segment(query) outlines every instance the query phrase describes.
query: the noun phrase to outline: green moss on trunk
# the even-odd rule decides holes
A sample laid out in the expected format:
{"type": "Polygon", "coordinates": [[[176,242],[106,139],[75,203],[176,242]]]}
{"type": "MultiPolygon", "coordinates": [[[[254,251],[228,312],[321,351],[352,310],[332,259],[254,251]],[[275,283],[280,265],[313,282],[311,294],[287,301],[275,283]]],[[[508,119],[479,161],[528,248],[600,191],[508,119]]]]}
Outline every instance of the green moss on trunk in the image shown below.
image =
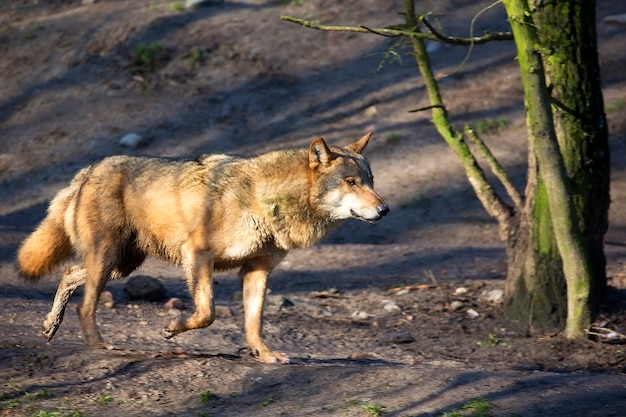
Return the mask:
{"type": "Polygon", "coordinates": [[[508,243],[515,246],[510,251],[507,279],[507,290],[505,306],[507,316],[528,324],[533,331],[559,331],[565,326],[567,315],[567,301],[565,280],[562,263],[554,235],[545,185],[540,178],[537,186],[532,186],[527,189],[533,196],[528,196],[525,217],[520,223],[516,240],[508,243]]]}

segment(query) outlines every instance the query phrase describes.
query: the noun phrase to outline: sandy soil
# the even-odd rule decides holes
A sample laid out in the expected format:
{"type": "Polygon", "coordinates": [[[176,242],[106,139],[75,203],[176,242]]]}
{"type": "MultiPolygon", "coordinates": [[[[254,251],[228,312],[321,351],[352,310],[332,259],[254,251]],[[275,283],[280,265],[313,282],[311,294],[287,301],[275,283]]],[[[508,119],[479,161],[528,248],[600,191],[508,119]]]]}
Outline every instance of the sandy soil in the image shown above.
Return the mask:
{"type": "MultiPolygon", "coordinates": [[[[0,308],[0,409],[7,416],[360,416],[381,414],[393,416],[438,416],[461,408],[477,397],[489,401],[492,416],[626,416],[625,346],[566,340],[557,334],[536,334],[528,324],[504,320],[501,307],[482,301],[482,292],[502,288],[507,261],[493,221],[488,217],[469,188],[460,164],[431,127],[427,114],[407,112],[428,103],[411,57],[393,40],[370,35],[316,32],[278,20],[281,13],[332,23],[378,26],[396,23],[402,1],[363,0],[356,6],[328,0],[307,0],[299,2],[235,1],[191,11],[180,10],[175,1],[16,1],[0,3],[0,308]],[[233,272],[217,275],[217,301],[223,315],[211,327],[164,340],[160,333],[169,316],[162,304],[128,301],[122,281],[109,283],[116,307],[98,309],[98,322],[105,337],[123,349],[116,351],[91,351],[84,345],[73,310],[78,299],[72,299],[64,322],[52,343],[46,344],[39,330],[53,299],[58,273],[32,287],[18,280],[13,265],[17,245],[44,217],[47,202],[81,167],[113,153],[192,156],[209,151],[249,155],[284,146],[305,146],[318,134],[332,143],[347,144],[372,128],[376,134],[367,151],[380,193],[391,206],[391,214],[377,226],[350,220],[323,243],[311,249],[291,252],[274,274],[264,323],[269,344],[294,358],[292,365],[261,365],[246,353],[238,282],[233,272]],[[119,139],[130,132],[145,138],[140,148],[120,147],[119,139]],[[137,59],[138,52],[153,47],[154,69],[137,59]]],[[[483,134],[521,189],[526,161],[521,87],[511,42],[475,47],[466,62],[467,48],[429,46],[447,104],[457,126],[505,120],[506,127],[483,134]]],[[[626,3],[598,0],[598,12],[602,73],[613,152],[611,225],[607,238],[608,273],[614,294],[604,316],[617,329],[626,327],[622,314],[626,250],[626,107],[626,25],[604,22],[605,17],[626,12],[626,3]]],[[[469,19],[485,6],[480,1],[420,1],[420,8],[442,13],[439,20],[450,34],[466,35],[469,19]]],[[[135,273],[158,277],[170,295],[192,306],[178,270],[152,259],[135,273]]],[[[475,31],[508,29],[501,5],[480,16],[475,31]]]]}

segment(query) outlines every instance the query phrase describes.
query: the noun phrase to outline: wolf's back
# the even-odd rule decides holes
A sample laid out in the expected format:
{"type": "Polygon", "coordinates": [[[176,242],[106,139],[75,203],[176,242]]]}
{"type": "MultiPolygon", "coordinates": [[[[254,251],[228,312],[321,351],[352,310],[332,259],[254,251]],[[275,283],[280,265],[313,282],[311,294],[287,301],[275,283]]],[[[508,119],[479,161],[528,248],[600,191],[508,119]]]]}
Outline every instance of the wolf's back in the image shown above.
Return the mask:
{"type": "Polygon", "coordinates": [[[87,174],[88,169],[83,169],[76,176],[68,187],[59,191],[50,204],[46,217],[32,234],[22,244],[17,255],[17,265],[22,277],[32,280],[37,280],[53,270],[53,268],[71,256],[72,252],[72,244],[64,225],[66,212],[77,191],[87,174]]]}

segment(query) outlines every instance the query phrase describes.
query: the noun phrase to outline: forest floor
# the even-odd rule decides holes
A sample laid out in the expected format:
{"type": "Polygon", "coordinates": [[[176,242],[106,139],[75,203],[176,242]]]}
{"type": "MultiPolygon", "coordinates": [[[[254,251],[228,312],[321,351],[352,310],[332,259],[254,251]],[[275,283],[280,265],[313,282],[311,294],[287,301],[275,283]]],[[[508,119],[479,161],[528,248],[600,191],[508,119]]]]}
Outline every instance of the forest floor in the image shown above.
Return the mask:
{"type": "MultiPolygon", "coordinates": [[[[412,58],[398,41],[369,34],[316,32],[278,19],[283,14],[334,24],[385,26],[399,22],[402,1],[362,0],[357,5],[329,0],[280,1],[230,1],[189,11],[173,0],[15,1],[0,4],[0,302],[0,375],[0,414],[4,416],[435,416],[450,415],[533,416],[626,416],[626,346],[585,340],[572,341],[505,318],[501,307],[484,301],[482,293],[503,289],[507,259],[495,225],[472,193],[460,163],[437,134],[426,112],[408,113],[429,103],[412,58]],[[391,213],[377,226],[351,220],[314,248],[291,252],[272,275],[264,327],[269,345],[293,358],[291,365],[261,365],[245,351],[239,283],[233,271],[217,274],[216,299],[222,315],[211,327],[163,339],[160,332],[169,317],[162,304],[128,301],[121,281],[106,285],[116,299],[114,308],[99,307],[97,320],[104,337],[123,349],[116,351],[89,350],[83,342],[74,309],[79,298],[72,298],[63,324],[51,344],[44,341],[40,327],[53,299],[59,272],[33,286],[19,280],[13,266],[16,248],[44,217],[48,202],[81,167],[112,154],[144,154],[191,157],[203,153],[254,154],[281,147],[306,146],[316,135],[343,146],[370,130],[376,132],[366,152],[376,178],[376,189],[390,205],[391,213]],[[120,147],[119,139],[130,132],[144,138],[138,148],[120,147]]],[[[512,42],[499,42],[473,48],[428,45],[454,126],[475,125],[521,190],[525,183],[526,147],[521,83],[512,42]]],[[[598,32],[604,96],[612,151],[612,201],[606,250],[612,297],[600,318],[616,330],[625,332],[624,295],[626,284],[626,25],[615,16],[626,13],[626,3],[598,0],[598,32]]],[[[467,36],[471,19],[487,4],[479,1],[440,0],[419,2],[419,7],[435,12],[445,33],[467,36]]],[[[169,294],[192,306],[178,269],[151,259],[136,274],[160,278],[169,294]]],[[[508,29],[501,4],[480,15],[474,27],[475,33],[508,29]]]]}

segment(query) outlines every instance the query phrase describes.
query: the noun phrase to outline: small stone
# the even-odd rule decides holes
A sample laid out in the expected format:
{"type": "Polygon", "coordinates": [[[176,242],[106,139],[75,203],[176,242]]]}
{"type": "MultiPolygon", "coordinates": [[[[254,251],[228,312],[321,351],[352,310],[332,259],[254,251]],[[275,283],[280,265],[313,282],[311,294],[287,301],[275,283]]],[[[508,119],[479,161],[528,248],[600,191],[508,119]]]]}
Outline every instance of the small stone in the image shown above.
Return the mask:
{"type": "Polygon", "coordinates": [[[479,317],[480,315],[480,313],[479,313],[473,309],[468,309],[466,312],[469,318],[474,319],[479,317]]]}
{"type": "Polygon", "coordinates": [[[455,289],[454,294],[457,295],[462,295],[467,294],[468,290],[467,288],[463,287],[459,287],[455,289]]]}
{"type": "Polygon", "coordinates": [[[392,301],[385,301],[383,308],[387,313],[396,314],[401,313],[401,307],[396,303],[392,301]]]}
{"type": "Polygon", "coordinates": [[[165,288],[158,279],[148,276],[138,275],[130,278],[127,282],[124,289],[130,300],[143,300],[153,302],[163,301],[165,297],[165,288]]]}
{"type": "Polygon", "coordinates": [[[488,304],[497,305],[504,303],[504,294],[503,290],[497,289],[492,290],[484,291],[479,295],[479,301],[484,302],[488,304]]]}
{"type": "Polygon", "coordinates": [[[350,317],[353,319],[358,320],[365,320],[374,316],[364,311],[356,311],[352,313],[350,317]]]}
{"type": "Polygon", "coordinates": [[[107,308],[113,308],[115,304],[114,298],[111,292],[109,291],[104,291],[100,294],[99,303],[104,305],[107,308]]]}
{"type": "Polygon", "coordinates": [[[221,318],[227,318],[232,317],[232,312],[228,306],[215,306],[215,311],[216,317],[221,318]]]}
{"type": "Polygon", "coordinates": [[[132,148],[136,148],[140,146],[143,142],[143,137],[135,133],[129,133],[124,136],[120,139],[119,144],[121,146],[132,148]]]}
{"type": "Polygon", "coordinates": [[[365,109],[365,113],[364,111],[366,117],[371,118],[376,116],[378,112],[376,106],[372,105],[365,109]]]}
{"type": "Polygon", "coordinates": [[[186,308],[183,302],[183,301],[178,298],[171,298],[164,304],[164,308],[167,310],[174,309],[183,310],[186,308]]]}
{"type": "Polygon", "coordinates": [[[452,311],[456,311],[461,309],[462,307],[463,309],[464,303],[461,301],[454,301],[450,303],[450,310],[452,311]]]}
{"type": "Polygon", "coordinates": [[[394,331],[383,334],[380,338],[380,342],[386,344],[399,344],[412,343],[416,341],[414,337],[410,333],[406,331],[394,331]]]}
{"type": "Polygon", "coordinates": [[[328,293],[333,294],[337,294],[341,293],[341,289],[335,286],[328,289],[328,293]]]}

